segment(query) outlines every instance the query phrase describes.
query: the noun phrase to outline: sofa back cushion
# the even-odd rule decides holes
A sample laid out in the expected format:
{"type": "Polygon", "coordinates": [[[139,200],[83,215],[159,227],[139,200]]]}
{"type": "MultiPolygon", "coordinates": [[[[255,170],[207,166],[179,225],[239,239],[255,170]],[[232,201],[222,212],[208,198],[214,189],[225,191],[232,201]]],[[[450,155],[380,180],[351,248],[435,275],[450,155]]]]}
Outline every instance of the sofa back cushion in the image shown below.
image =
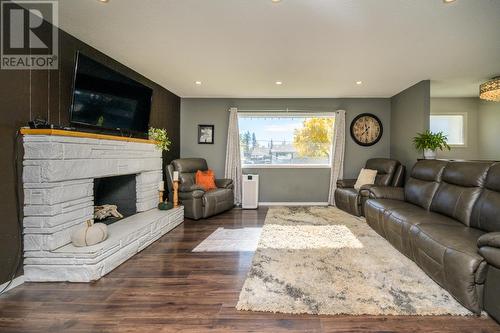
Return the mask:
{"type": "Polygon", "coordinates": [[[443,171],[441,183],[432,201],[430,210],[448,216],[457,220],[469,227],[470,225],[472,211],[477,200],[482,193],[488,171],[492,163],[474,162],[449,162],[443,171]]]}
{"type": "Polygon", "coordinates": [[[181,159],[177,159],[172,161],[171,163],[175,171],[179,171],[179,180],[181,184],[190,185],[195,184],[195,173],[199,170],[204,171],[208,170],[208,168],[206,160],[201,158],[183,158],[181,159]]]}
{"type": "Polygon", "coordinates": [[[473,209],[470,223],[471,227],[477,228],[487,232],[493,232],[500,231],[500,163],[495,163],[490,167],[483,190],[473,209]]]}
{"type": "Polygon", "coordinates": [[[383,158],[372,158],[374,159],[369,159],[366,163],[365,169],[377,170],[377,175],[374,184],[381,186],[390,186],[395,173],[400,164],[400,162],[396,160],[383,158]]]}
{"type": "Polygon", "coordinates": [[[409,179],[405,187],[405,200],[416,205],[428,210],[432,201],[432,199],[438,187],[441,180],[441,176],[447,162],[435,160],[422,160],[417,162],[413,168],[409,179]]]}

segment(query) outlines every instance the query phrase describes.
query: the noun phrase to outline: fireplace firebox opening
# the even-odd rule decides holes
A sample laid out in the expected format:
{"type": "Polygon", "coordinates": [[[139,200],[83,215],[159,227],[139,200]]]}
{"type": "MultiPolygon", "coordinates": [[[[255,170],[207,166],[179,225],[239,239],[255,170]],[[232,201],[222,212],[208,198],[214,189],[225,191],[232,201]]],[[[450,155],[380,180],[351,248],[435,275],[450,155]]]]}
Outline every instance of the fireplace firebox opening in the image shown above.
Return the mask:
{"type": "Polygon", "coordinates": [[[94,207],[101,206],[105,206],[109,212],[105,212],[105,214],[95,214],[95,223],[96,222],[104,223],[108,225],[114,223],[123,218],[133,215],[137,213],[136,202],[137,202],[136,193],[136,174],[128,175],[100,178],[94,179],[94,207]],[[97,219],[96,215],[108,215],[107,217],[101,220],[97,219]],[[115,211],[113,208],[112,206],[117,206],[115,211]],[[117,210],[118,214],[113,213],[117,210]]]}

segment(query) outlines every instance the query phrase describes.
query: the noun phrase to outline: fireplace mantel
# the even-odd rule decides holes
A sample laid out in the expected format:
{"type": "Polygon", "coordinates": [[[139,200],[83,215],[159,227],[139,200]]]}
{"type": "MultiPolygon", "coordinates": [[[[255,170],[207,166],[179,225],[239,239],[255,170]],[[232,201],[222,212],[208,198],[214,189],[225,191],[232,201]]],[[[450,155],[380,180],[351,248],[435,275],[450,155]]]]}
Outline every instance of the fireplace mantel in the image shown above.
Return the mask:
{"type": "Polygon", "coordinates": [[[41,129],[21,128],[20,133],[23,135],[38,135],[61,136],[70,137],[85,138],[105,140],[109,140],[130,142],[145,143],[154,144],[155,141],[147,139],[136,138],[123,136],[94,133],[78,131],[74,131],[58,129],[41,129]]]}
{"type": "Polygon", "coordinates": [[[24,213],[24,272],[26,281],[65,281],[84,282],[96,280],[175,227],[183,221],[183,208],[166,211],[160,211],[156,208],[158,200],[158,185],[162,178],[162,154],[150,140],[103,136],[89,133],[69,132],[79,134],[63,135],[67,131],[51,130],[25,130],[23,134],[24,157],[23,163],[24,213]],[[86,247],[76,250],[70,243],[71,234],[93,216],[93,183],[95,178],[136,174],[136,209],[138,213],[115,223],[109,227],[109,239],[102,243],[107,246],[99,256],[95,256],[95,247],[86,247]]]}

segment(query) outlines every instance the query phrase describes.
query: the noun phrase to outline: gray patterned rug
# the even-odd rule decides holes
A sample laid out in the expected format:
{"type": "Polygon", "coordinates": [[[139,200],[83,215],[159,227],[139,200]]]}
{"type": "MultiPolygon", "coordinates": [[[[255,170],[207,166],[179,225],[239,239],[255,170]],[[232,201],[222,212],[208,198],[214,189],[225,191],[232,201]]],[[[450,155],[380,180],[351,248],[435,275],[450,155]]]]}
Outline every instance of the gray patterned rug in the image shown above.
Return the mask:
{"type": "Polygon", "coordinates": [[[354,217],[333,207],[272,207],[268,212],[254,259],[240,295],[237,310],[246,310],[290,313],[369,315],[471,315],[469,311],[456,302],[450,294],[439,286],[422,271],[409,259],[395,249],[384,239],[373,231],[363,219],[354,217]]]}

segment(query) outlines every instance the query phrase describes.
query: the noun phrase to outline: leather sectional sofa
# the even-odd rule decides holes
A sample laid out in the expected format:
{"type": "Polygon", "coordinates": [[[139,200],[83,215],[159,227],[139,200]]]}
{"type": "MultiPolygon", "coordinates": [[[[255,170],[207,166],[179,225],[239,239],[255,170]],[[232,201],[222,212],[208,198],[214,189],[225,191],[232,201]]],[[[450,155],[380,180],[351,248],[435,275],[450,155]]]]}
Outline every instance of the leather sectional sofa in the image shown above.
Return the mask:
{"type": "MultiPolygon", "coordinates": [[[[334,193],[336,205],[336,207],[349,213],[356,216],[364,216],[363,206],[368,196],[366,192],[372,185],[365,185],[359,191],[354,188],[357,179],[345,179],[337,181],[337,188],[334,193]]],[[[399,161],[385,158],[374,158],[367,161],[365,167],[367,169],[377,170],[377,175],[375,181],[375,185],[380,186],[402,186],[404,180],[405,168],[399,161]]]]}
{"type": "Polygon", "coordinates": [[[369,191],[369,198],[365,204],[365,214],[367,222],[376,232],[385,238],[397,249],[411,259],[432,278],[455,297],[465,307],[477,314],[483,309],[496,319],[500,321],[500,163],[484,162],[452,162],[423,160],[415,165],[404,188],[386,187],[372,187],[369,191]]]}
{"type": "Polygon", "coordinates": [[[174,160],[166,169],[168,183],[169,193],[172,193],[172,180],[174,171],[179,171],[179,200],[184,207],[184,213],[186,217],[196,220],[209,217],[228,210],[234,208],[234,198],[233,181],[230,179],[216,179],[215,182],[217,189],[206,191],[200,186],[195,184],[195,174],[198,170],[205,171],[209,169],[206,160],[201,158],[184,158],[174,160]]]}

